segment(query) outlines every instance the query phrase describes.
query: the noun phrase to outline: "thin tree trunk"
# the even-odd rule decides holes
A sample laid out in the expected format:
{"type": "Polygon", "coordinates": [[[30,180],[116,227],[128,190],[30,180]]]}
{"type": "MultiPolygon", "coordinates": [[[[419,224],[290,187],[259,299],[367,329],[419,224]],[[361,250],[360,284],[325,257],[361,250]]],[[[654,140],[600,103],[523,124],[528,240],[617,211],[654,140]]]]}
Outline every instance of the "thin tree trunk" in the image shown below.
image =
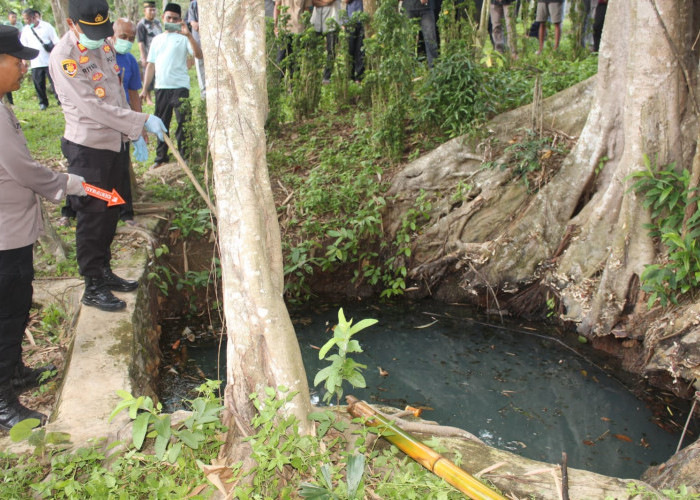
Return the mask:
{"type": "Polygon", "coordinates": [[[265,26],[263,2],[247,2],[243,0],[213,0],[200,4],[201,32],[207,79],[207,110],[211,153],[213,158],[226,329],[228,335],[227,354],[227,387],[225,393],[225,405],[229,414],[229,434],[225,451],[228,458],[237,459],[246,455],[239,440],[250,432],[250,422],[256,411],[249,398],[252,392],[262,393],[265,387],[285,386],[299,393],[285,409],[298,418],[301,432],[311,432],[307,416],[311,408],[307,381],[296,336],[283,299],[283,268],[280,233],[266,163],[266,143],[264,127],[266,113],[265,26]]]}
{"type": "Polygon", "coordinates": [[[55,23],[55,27],[57,31],[59,38],[63,36],[67,29],[66,19],[68,15],[68,0],[50,0],[55,23]]]}

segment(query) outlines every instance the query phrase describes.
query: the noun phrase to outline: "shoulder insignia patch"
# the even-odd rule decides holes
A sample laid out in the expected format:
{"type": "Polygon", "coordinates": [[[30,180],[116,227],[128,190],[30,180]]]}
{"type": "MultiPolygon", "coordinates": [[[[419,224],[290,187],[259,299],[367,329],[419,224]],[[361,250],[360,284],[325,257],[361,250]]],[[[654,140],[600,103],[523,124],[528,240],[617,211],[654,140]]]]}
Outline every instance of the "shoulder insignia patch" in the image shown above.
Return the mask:
{"type": "Polygon", "coordinates": [[[84,46],[79,42],[77,42],[77,46],[80,52],[83,53],[87,51],[87,48],[84,46]]]}
{"type": "Polygon", "coordinates": [[[86,55],[81,55],[79,59],[79,63],[81,64],[85,64],[85,63],[89,62],[89,57],[86,55]]]}
{"type": "Polygon", "coordinates": [[[95,89],[95,93],[98,97],[103,98],[104,98],[106,94],[104,88],[102,87],[96,87],[95,89]]]}
{"type": "Polygon", "coordinates": [[[103,78],[103,74],[98,72],[92,75],[92,80],[94,81],[98,81],[102,79],[103,78]]]}
{"type": "Polygon", "coordinates": [[[78,67],[76,61],[72,59],[66,59],[61,62],[61,66],[64,73],[70,77],[74,77],[77,72],[78,67]]]}
{"type": "Polygon", "coordinates": [[[116,73],[120,73],[121,69],[118,64],[115,63],[113,67],[116,73]]]}
{"type": "Polygon", "coordinates": [[[102,47],[104,52],[107,53],[111,52],[111,49],[109,45],[105,44],[102,47]]]}

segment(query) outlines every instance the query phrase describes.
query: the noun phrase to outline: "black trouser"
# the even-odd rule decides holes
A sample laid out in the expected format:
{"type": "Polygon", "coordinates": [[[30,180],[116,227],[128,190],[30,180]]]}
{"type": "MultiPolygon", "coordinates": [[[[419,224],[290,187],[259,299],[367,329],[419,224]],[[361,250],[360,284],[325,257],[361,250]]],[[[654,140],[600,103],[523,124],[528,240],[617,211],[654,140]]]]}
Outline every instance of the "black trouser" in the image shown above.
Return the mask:
{"type": "Polygon", "coordinates": [[[278,49],[276,61],[279,67],[282,77],[284,77],[286,71],[288,71],[291,78],[298,65],[296,62],[288,61],[285,64],[285,59],[292,54],[295,41],[300,37],[300,35],[288,33],[285,33],[281,35],[280,34],[279,43],[280,48],[278,49]]]}
{"type": "Polygon", "coordinates": [[[47,67],[39,67],[31,69],[33,83],[39,100],[39,104],[48,107],[49,103],[46,88],[46,80],[48,77],[51,91],[58,100],[50,74],[47,67]]]}
{"type": "MultiPolygon", "coordinates": [[[[111,254],[110,248],[119,218],[120,206],[107,207],[107,202],[90,196],[84,197],[68,196],[71,208],[77,212],[76,243],[76,255],[80,274],[84,276],[101,276],[104,268],[110,266],[111,254]]],[[[84,177],[87,183],[109,191],[123,189],[124,172],[128,170],[129,159],[127,146],[123,144],[120,152],[92,148],[74,143],[62,137],[61,143],[62,151],[68,162],[68,172],[84,177]]]]}
{"type": "Polygon", "coordinates": [[[324,68],[323,77],[324,80],[330,80],[332,74],[335,57],[335,48],[337,44],[338,37],[337,32],[333,31],[329,31],[325,33],[326,47],[326,64],[324,68]]]}
{"type": "Polygon", "coordinates": [[[593,28],[593,36],[594,42],[593,51],[598,52],[607,9],[607,3],[598,3],[596,7],[595,12],[593,28]]]}
{"type": "MultiPolygon", "coordinates": [[[[175,135],[177,142],[177,147],[181,155],[185,158],[186,154],[187,141],[185,136],[184,125],[190,118],[190,111],[189,106],[182,107],[182,99],[189,99],[189,89],[183,88],[175,89],[155,89],[155,110],[154,114],[161,119],[170,132],[170,124],[174,111],[178,126],[175,135]]],[[[155,162],[158,163],[166,163],[168,160],[168,148],[165,142],[158,141],[155,162]]]]}
{"type": "MultiPolygon", "coordinates": [[[[129,220],[133,220],[134,215],[133,206],[133,201],[131,187],[131,163],[130,160],[124,164],[125,168],[124,172],[122,174],[123,176],[121,188],[118,188],[118,192],[124,200],[126,204],[120,205],[120,219],[124,221],[129,220]]],[[[128,159],[130,156],[130,142],[125,144],[128,159]]]]}
{"type": "Polygon", "coordinates": [[[351,65],[350,78],[353,80],[358,81],[362,79],[364,71],[364,50],[363,46],[364,34],[364,27],[363,23],[356,21],[351,21],[347,26],[349,53],[351,60],[351,65]]]}
{"type": "Polygon", "coordinates": [[[16,366],[21,358],[21,345],[24,332],[28,319],[32,300],[33,260],[33,244],[20,248],[0,251],[0,388],[4,389],[8,387],[16,366]]]}

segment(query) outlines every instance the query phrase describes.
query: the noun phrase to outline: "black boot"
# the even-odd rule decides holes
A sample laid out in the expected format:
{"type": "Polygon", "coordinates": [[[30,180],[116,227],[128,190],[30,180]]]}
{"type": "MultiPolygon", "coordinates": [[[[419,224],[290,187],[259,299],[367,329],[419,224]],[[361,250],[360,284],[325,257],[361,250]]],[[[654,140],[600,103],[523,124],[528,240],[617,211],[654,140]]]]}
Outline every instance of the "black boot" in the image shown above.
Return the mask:
{"type": "Polygon", "coordinates": [[[43,414],[25,407],[20,403],[15,392],[6,384],[0,391],[0,429],[9,430],[16,424],[22,421],[31,418],[39,419],[41,426],[46,423],[47,417],[43,414]]]}
{"type": "Polygon", "coordinates": [[[30,388],[38,387],[40,383],[43,374],[47,372],[56,372],[56,367],[52,363],[45,366],[34,368],[28,368],[22,361],[16,365],[14,373],[11,380],[12,388],[18,393],[30,388]]]}
{"type": "Polygon", "coordinates": [[[137,289],[138,285],[138,281],[134,281],[128,280],[121,278],[114,274],[108,266],[103,269],[103,277],[105,285],[109,290],[115,291],[128,292],[137,289]]]}
{"type": "Polygon", "coordinates": [[[104,311],[116,311],[126,308],[126,303],[114,296],[106,285],[103,277],[85,276],[85,291],[81,301],[84,305],[92,306],[104,311]]]}

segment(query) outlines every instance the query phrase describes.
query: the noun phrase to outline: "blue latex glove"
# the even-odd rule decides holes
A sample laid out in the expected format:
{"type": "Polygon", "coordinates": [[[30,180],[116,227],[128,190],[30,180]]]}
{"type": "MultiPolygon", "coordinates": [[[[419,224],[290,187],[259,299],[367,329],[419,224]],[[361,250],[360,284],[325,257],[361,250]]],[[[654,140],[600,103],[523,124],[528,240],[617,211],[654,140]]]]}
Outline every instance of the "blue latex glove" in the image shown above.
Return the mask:
{"type": "Polygon", "coordinates": [[[147,120],[145,123],[145,127],[147,131],[156,135],[159,141],[163,141],[163,133],[168,131],[161,119],[153,115],[149,115],[147,120]]]}
{"type": "Polygon", "coordinates": [[[134,150],[133,155],[134,160],[138,162],[145,162],[148,158],[148,152],[146,144],[143,137],[139,137],[136,141],[133,141],[134,150]]]}

